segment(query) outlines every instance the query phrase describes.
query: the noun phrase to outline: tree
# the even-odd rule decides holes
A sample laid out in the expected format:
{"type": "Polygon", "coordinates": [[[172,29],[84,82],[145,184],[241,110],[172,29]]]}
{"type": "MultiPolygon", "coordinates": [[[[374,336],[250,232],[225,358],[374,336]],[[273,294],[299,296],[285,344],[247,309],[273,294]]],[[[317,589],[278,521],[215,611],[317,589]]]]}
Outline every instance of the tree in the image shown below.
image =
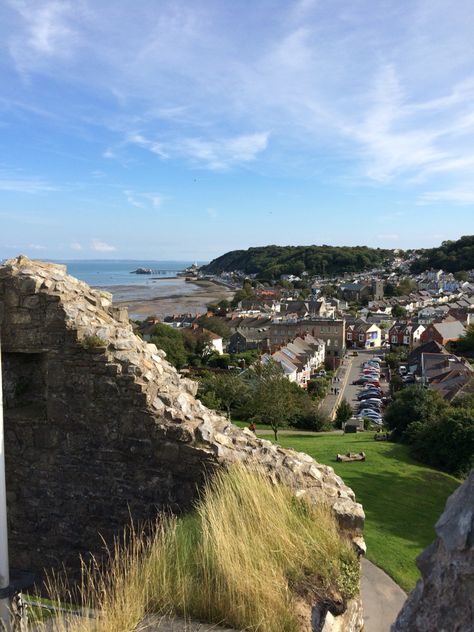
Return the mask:
{"type": "Polygon", "coordinates": [[[463,352],[467,352],[474,351],[474,324],[470,324],[466,329],[465,333],[457,342],[456,347],[459,351],[463,352]]]}
{"type": "Polygon", "coordinates": [[[423,462],[441,468],[458,475],[466,475],[474,465],[474,410],[467,408],[451,408],[439,418],[427,423],[416,422],[410,425],[407,431],[407,441],[412,444],[412,450],[414,455],[423,462]]]}
{"type": "Polygon", "coordinates": [[[243,405],[249,396],[249,386],[238,374],[232,371],[222,373],[205,375],[200,382],[200,389],[205,393],[205,397],[212,399],[215,404],[210,406],[214,408],[217,404],[218,409],[225,409],[229,422],[231,419],[231,410],[236,404],[243,405]]]}
{"type": "Polygon", "coordinates": [[[350,419],[353,413],[352,408],[350,404],[347,399],[343,398],[337,408],[336,413],[336,425],[338,428],[342,428],[343,423],[350,419]]]}
{"type": "Polygon", "coordinates": [[[315,379],[312,379],[307,382],[307,392],[312,398],[316,399],[320,399],[324,398],[327,393],[328,389],[329,380],[325,378],[319,378],[315,379]]]}
{"type": "Polygon", "coordinates": [[[417,385],[404,389],[396,393],[394,401],[388,406],[385,415],[385,422],[392,431],[394,439],[406,439],[404,434],[407,429],[412,423],[417,422],[424,424],[436,420],[446,408],[446,404],[439,394],[435,391],[429,390],[417,385]]]}
{"type": "Polygon", "coordinates": [[[392,309],[392,316],[393,316],[398,319],[406,317],[407,312],[405,308],[400,305],[395,305],[392,309]]]}
{"type": "Polygon", "coordinates": [[[254,383],[254,390],[250,403],[253,408],[255,416],[263,422],[270,425],[274,433],[275,441],[278,441],[278,430],[280,426],[286,424],[293,414],[294,406],[294,396],[292,390],[292,385],[284,375],[282,368],[275,361],[271,360],[263,364],[256,365],[252,370],[251,378],[254,383]]]}
{"type": "Polygon", "coordinates": [[[186,365],[188,361],[188,355],[185,348],[183,336],[181,332],[167,325],[162,324],[158,324],[154,326],[150,341],[160,349],[166,352],[168,361],[174,366],[179,369],[186,365]]]}

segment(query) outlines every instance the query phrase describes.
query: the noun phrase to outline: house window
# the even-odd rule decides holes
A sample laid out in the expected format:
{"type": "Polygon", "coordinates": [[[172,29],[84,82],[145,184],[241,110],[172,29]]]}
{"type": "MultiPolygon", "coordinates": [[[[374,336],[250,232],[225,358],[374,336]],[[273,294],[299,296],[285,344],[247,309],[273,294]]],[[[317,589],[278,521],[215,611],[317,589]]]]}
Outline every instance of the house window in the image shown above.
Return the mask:
{"type": "Polygon", "coordinates": [[[352,341],[352,332],[348,332],[347,335],[347,339],[348,341],[352,341]]]}
{"type": "Polygon", "coordinates": [[[396,335],[392,335],[391,340],[391,341],[393,344],[397,344],[398,340],[398,337],[396,335]]]}
{"type": "Polygon", "coordinates": [[[360,342],[364,341],[364,334],[359,334],[359,341],[362,341],[360,342]]]}

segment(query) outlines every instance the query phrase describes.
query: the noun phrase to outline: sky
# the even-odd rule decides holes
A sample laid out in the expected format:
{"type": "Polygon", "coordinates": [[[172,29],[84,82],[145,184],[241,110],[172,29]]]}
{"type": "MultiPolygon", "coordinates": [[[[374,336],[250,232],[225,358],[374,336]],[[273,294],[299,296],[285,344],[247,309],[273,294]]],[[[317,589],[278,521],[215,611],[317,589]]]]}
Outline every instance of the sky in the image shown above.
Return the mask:
{"type": "Polygon", "coordinates": [[[429,247],[474,231],[474,3],[470,0],[197,0],[0,0],[0,259],[22,254],[43,259],[211,259],[229,250],[269,244],[299,244],[365,245],[388,248],[429,247]]]}

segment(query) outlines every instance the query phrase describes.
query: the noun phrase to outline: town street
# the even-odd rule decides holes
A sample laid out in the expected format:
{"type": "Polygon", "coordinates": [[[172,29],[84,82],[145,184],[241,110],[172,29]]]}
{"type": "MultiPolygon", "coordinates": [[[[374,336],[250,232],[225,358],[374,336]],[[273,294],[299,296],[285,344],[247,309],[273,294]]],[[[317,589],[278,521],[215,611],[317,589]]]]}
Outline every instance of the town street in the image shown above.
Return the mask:
{"type": "MultiPolygon", "coordinates": [[[[343,396],[351,405],[355,411],[358,403],[357,396],[361,390],[361,386],[353,385],[352,382],[358,379],[363,370],[362,367],[365,362],[383,352],[378,349],[370,350],[357,350],[358,356],[352,358],[352,362],[349,375],[344,387],[343,396]]],[[[387,391],[388,387],[388,383],[384,380],[380,380],[380,385],[383,391],[387,391]]]]}

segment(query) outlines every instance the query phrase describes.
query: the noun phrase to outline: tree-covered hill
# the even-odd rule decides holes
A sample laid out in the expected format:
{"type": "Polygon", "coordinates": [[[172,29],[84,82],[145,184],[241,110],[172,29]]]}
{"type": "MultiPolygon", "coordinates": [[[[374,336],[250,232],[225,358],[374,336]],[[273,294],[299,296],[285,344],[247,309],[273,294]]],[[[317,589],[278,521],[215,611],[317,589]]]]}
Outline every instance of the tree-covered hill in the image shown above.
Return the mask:
{"type": "Polygon", "coordinates": [[[432,268],[437,269],[442,269],[449,272],[456,272],[474,269],[474,235],[469,236],[463,236],[459,239],[455,241],[443,241],[440,247],[424,250],[420,258],[415,261],[412,265],[412,271],[416,273],[432,268]]]}
{"type": "Polygon", "coordinates": [[[239,250],[231,251],[213,260],[204,269],[207,273],[214,274],[236,270],[240,270],[247,274],[256,273],[265,278],[277,278],[282,274],[294,274],[299,275],[304,271],[312,275],[340,274],[346,272],[359,272],[373,268],[382,267],[389,261],[394,258],[394,253],[390,250],[369,248],[365,246],[346,247],[326,246],[282,246],[271,245],[260,247],[254,247],[247,250],[239,250]]]}

